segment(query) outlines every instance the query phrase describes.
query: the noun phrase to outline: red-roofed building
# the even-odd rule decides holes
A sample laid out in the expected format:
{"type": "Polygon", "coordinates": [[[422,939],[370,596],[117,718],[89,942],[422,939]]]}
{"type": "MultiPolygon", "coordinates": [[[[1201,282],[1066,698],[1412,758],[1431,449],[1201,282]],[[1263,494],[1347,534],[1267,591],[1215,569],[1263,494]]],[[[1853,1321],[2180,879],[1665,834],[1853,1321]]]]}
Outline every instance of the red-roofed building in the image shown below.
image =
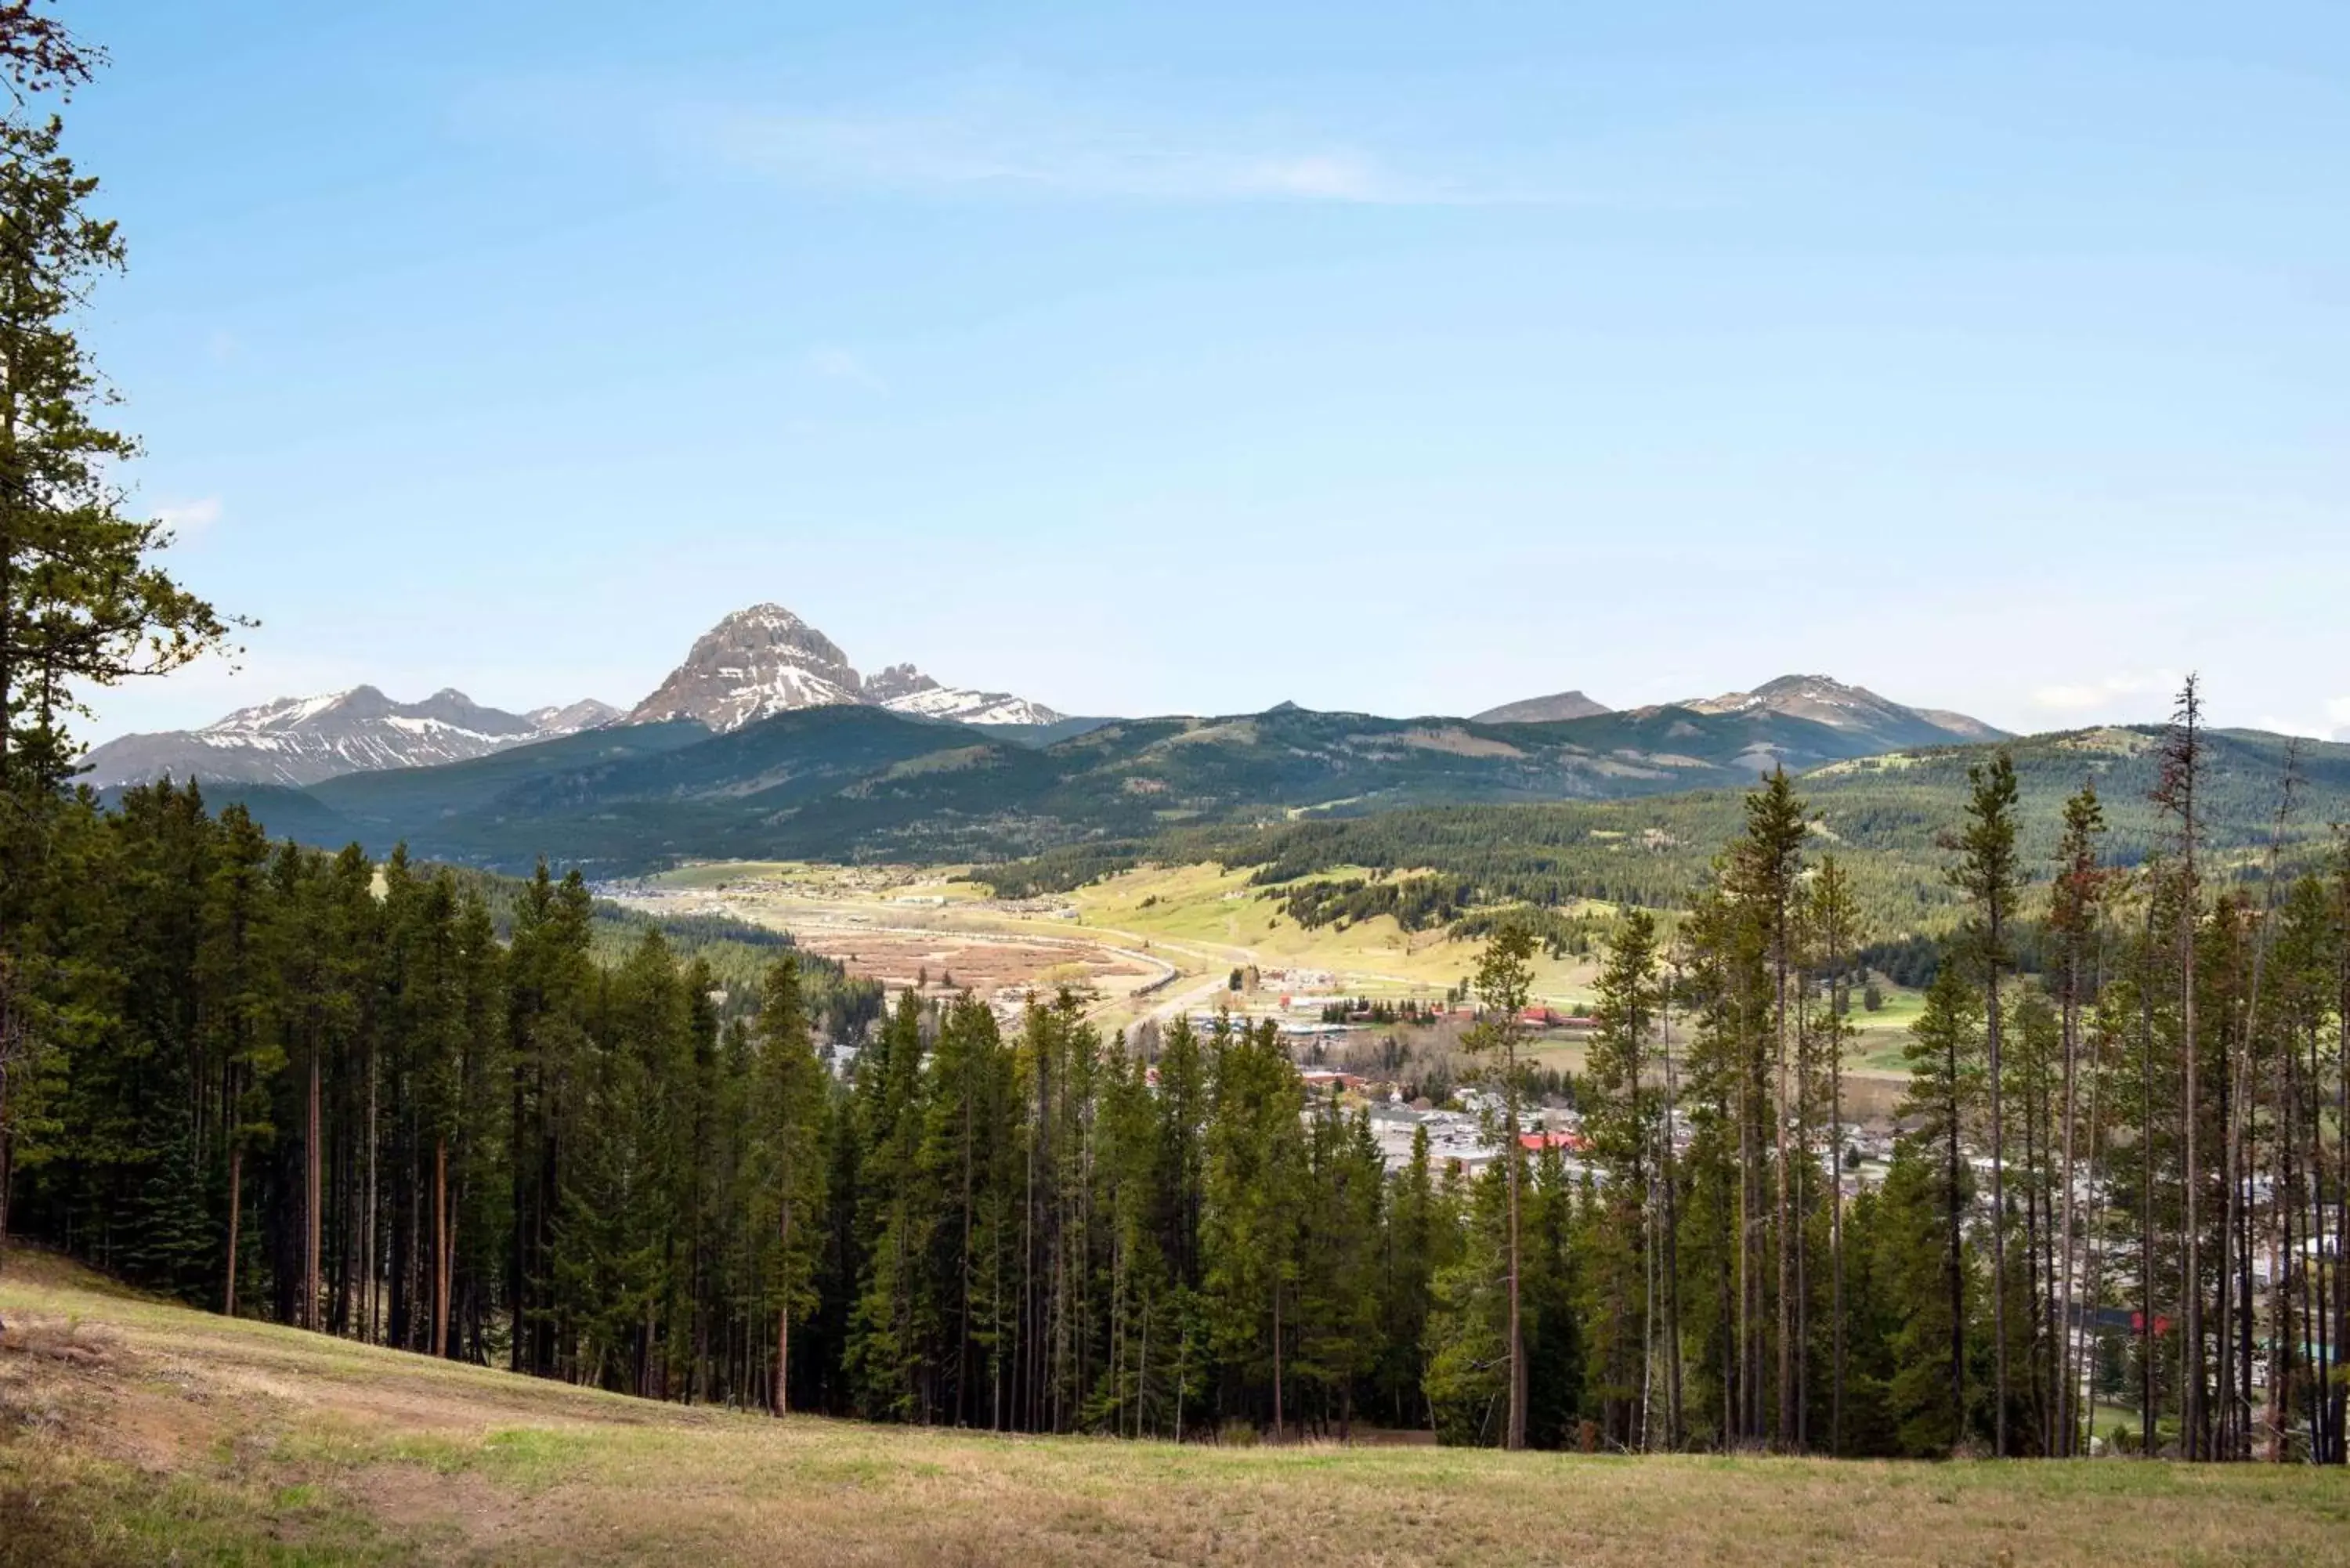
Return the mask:
{"type": "Polygon", "coordinates": [[[1521,1146],[1531,1152],[1538,1153],[1547,1147],[1562,1148],[1567,1152],[1580,1155],[1588,1149],[1588,1141],[1579,1133],[1563,1130],[1524,1133],[1520,1136],[1521,1146]]]}

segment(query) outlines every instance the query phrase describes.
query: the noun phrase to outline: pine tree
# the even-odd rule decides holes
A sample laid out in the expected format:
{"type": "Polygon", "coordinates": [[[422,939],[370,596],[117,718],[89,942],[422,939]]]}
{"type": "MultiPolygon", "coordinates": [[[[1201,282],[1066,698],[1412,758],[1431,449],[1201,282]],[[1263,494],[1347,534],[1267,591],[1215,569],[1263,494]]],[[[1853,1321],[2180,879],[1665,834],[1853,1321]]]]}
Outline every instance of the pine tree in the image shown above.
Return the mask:
{"type": "Polygon", "coordinates": [[[775,1324],[775,1356],[769,1406],[778,1417],[789,1408],[792,1324],[795,1313],[805,1315],[813,1303],[813,1281],[823,1240],[816,1220],[823,1212],[827,1164],[822,1145],[826,1080],[814,1051],[796,956],[785,956],[770,968],[762,991],[756,1029],[755,1085],[747,1106],[755,1128],[751,1147],[756,1184],[750,1227],[754,1235],[773,1238],[773,1249],[759,1248],[767,1258],[761,1297],[775,1324]]]}
{"type": "Polygon", "coordinates": [[[1972,905],[1966,948],[1982,989],[1991,1186],[1991,1268],[1999,1286],[1993,1292],[1994,1380],[1994,1452],[2002,1458],[2008,1456],[2009,1359],[2004,1121],[2003,1110],[2008,1096],[2002,1075],[2002,976],[2011,959],[2007,945],[2019,879],[2015,817],[2018,790],[2012,756],[2002,748],[1989,763],[1970,765],[1965,823],[1956,844],[1961,857],[1950,876],[1972,905]]]}
{"type": "Polygon", "coordinates": [[[1205,1308],[1219,1359],[1244,1386],[1235,1390],[1234,1416],[1245,1411],[1267,1420],[1276,1441],[1284,1439],[1288,1417],[1285,1376],[1296,1316],[1297,1251],[1305,1162],[1302,1085],[1270,1023],[1232,1032],[1216,1050],[1211,1109],[1206,1134],[1202,1240],[1205,1308]],[[1257,1405],[1253,1389],[1269,1394],[1269,1407],[1257,1405]]]}
{"type": "Polygon", "coordinates": [[[1463,1220],[1458,1256],[1434,1273],[1427,1327],[1425,1390],[1440,1443],[1451,1446],[1504,1447],[1507,1440],[1513,1359],[1510,1337],[1510,1264],[1507,1220],[1507,1182],[1498,1161],[1469,1181],[1461,1200],[1463,1220]]]}
{"type": "Polygon", "coordinates": [[[1503,1447],[1514,1450],[1526,1446],[1527,1392],[1523,1317],[1520,1233],[1522,1174],[1524,1162],[1521,1140],[1521,1106],[1523,1086],[1518,1052],[1523,1034],[1522,1017],[1530,997],[1534,936],[1530,927],[1513,922],[1495,931],[1479,962],[1474,988],[1485,1012],[1477,1026],[1462,1040],[1467,1049],[1488,1059],[1487,1079],[1498,1088],[1503,1108],[1500,1128],[1505,1202],[1507,1413],[1503,1447]]]}
{"type": "Polygon", "coordinates": [[[1955,965],[1945,964],[1929,990],[1907,1051],[1911,1080],[1900,1113],[1918,1124],[1901,1147],[1909,1167],[1898,1194],[1888,1177],[1887,1232],[1902,1254],[1893,1292],[1910,1327],[1904,1331],[1903,1372],[1897,1374],[1893,1407],[1914,1451],[1922,1434],[1945,1434],[1954,1443],[1968,1431],[1967,1394],[1969,1261],[1963,1220],[1972,1199],[1971,1170],[1962,1152],[1962,1136],[1970,1110],[1981,1098],[1981,1001],[1955,965]],[[1922,1367],[1931,1365],[1947,1386],[1939,1415],[1929,1421],[1922,1367]],[[1926,1303],[1921,1289],[1927,1257],[1932,1257],[1940,1288],[1930,1317],[1920,1316],[1926,1303]],[[1929,1202],[1937,1217],[1939,1245],[1929,1253],[1921,1251],[1920,1215],[1929,1202]],[[1925,1338],[1925,1323],[1939,1325],[1934,1340],[1925,1338]]]}
{"type": "Polygon", "coordinates": [[[1449,1242],[1458,1234],[1452,1218],[1440,1208],[1426,1126],[1415,1127],[1409,1162],[1392,1187],[1383,1239],[1386,1276],[1383,1293],[1385,1363],[1380,1375],[1388,1422],[1397,1428],[1424,1428],[1429,1424],[1428,1401],[1423,1386],[1427,1366],[1425,1347],[1435,1273],[1451,1262],[1449,1242]]]}
{"type": "Polygon", "coordinates": [[[857,1132],[860,1144],[858,1211],[865,1270],[852,1323],[848,1366],[860,1388],[860,1407],[870,1414],[909,1417],[919,1414],[918,1374],[921,1362],[924,1298],[920,1261],[928,1248],[932,1199],[917,1177],[917,1156],[922,1127],[923,1006],[914,992],[902,992],[885,1028],[859,1059],[856,1090],[857,1132]]]}
{"type": "Polygon", "coordinates": [[[1843,1062],[1855,1032],[1850,1017],[1852,969],[1862,937],[1857,905],[1845,865],[1834,856],[1824,856],[1804,907],[1809,958],[1827,977],[1826,1007],[1816,1027],[1826,1064],[1829,1134],[1827,1145],[1830,1210],[1831,1301],[1831,1359],[1830,1453],[1845,1453],[1844,1424],[1848,1351],[1844,1187],[1846,1142],[1843,1092],[1843,1062]]]}
{"type": "Polygon", "coordinates": [[[2104,814],[2093,784],[2085,784],[2066,802],[2048,921],[2058,948],[2056,976],[2062,1039],[2062,1151],[2058,1161],[2061,1211],[2057,1246],[2060,1272],[2057,1309],[2057,1457],[2070,1457],[2076,1451],[2079,1419],[2076,1405],[2080,1375],[2073,1361],[2076,1293],[2074,1273],[2078,1157],[2076,1147],[2083,1075],[2080,1061],[2085,1008],[2093,1002],[2092,967],[2110,879],[2100,860],[2099,841],[2105,830],[2104,814]]]}
{"type": "Polygon", "coordinates": [[[282,1001],[273,983],[273,911],[268,896],[269,845],[243,805],[231,805],[218,818],[219,852],[206,893],[196,981],[203,996],[200,1005],[208,1039],[206,1056],[217,1076],[227,1210],[222,1312],[234,1316],[238,1310],[238,1282],[250,1264],[251,1239],[242,1224],[246,1153],[274,1137],[271,1115],[276,1076],[286,1064],[276,1020],[282,1001]]]}
{"type": "Polygon", "coordinates": [[[1656,1192],[1659,1106],[1648,1075],[1650,1044],[1661,1006],[1658,933],[1653,917],[1644,910],[1628,911],[1611,934],[1596,987],[1597,1023],[1583,1083],[1585,1128],[1592,1161],[1607,1179],[1586,1231],[1589,1259],[1584,1281],[1589,1320],[1590,1375],[1595,1403],[1611,1441],[1625,1448],[1646,1448],[1654,1345],[1655,1293],[1648,1287],[1660,1202],[1656,1192]]]}
{"type": "Polygon", "coordinates": [[[0,797],[16,798],[55,786],[65,775],[73,752],[65,724],[86,709],[88,691],[169,671],[224,646],[233,626],[151,560],[171,539],[161,521],[128,518],[116,472],[139,452],[136,440],[95,422],[110,397],[73,327],[100,278],[121,270],[126,250],[114,223],[91,216],[86,206],[99,187],[62,151],[62,127],[55,117],[31,122],[12,115],[0,122],[0,797]]]}
{"type": "Polygon", "coordinates": [[[2200,1154],[2202,1063],[2197,1015],[2197,937],[2200,922],[2199,858],[2201,830],[2199,794],[2203,769],[2201,705],[2199,680],[2190,673],[2179,693],[2170,730],[2166,737],[2154,803],[2173,826],[2171,918],[2179,1039],[2181,1211],[2179,1295],[2182,1312],[2182,1438],[2187,1457],[2199,1459],[2210,1456],[2204,1327],[2201,1194],[2204,1179],[2200,1154]]]}
{"type": "Polygon", "coordinates": [[[1801,852],[1807,830],[1803,805],[1794,796],[1783,768],[1775,768],[1762,789],[1747,797],[1747,831],[1737,857],[1741,891],[1754,906],[1763,927],[1771,971],[1773,1066],[1773,1166],[1775,1179],[1774,1229],[1777,1277],[1777,1390],[1778,1443],[1785,1449],[1799,1446],[1799,1413],[1804,1403],[1803,1364],[1794,1316],[1799,1295],[1798,1274],[1802,1233],[1791,1206],[1791,1183],[1796,1158],[1789,1148],[1788,1129],[1798,1116],[1796,1080],[1791,1079],[1789,1021],[1795,951],[1795,907],[1802,867],[1801,852]]]}

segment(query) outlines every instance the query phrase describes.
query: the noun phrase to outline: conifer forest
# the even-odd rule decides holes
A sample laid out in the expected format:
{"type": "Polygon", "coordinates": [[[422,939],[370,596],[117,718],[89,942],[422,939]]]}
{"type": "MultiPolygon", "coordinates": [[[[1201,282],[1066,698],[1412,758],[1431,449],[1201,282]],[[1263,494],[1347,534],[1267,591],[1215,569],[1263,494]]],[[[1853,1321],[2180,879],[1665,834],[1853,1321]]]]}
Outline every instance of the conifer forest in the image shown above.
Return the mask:
{"type": "MultiPolygon", "coordinates": [[[[1039,985],[1014,1006],[968,989],[885,987],[783,935],[615,914],[561,857],[520,878],[422,853],[274,834],[259,802],[181,778],[97,790],[78,777],[88,727],[109,691],[231,651],[254,628],[174,575],[169,529],[131,508],[120,475],[136,453],[79,325],[129,253],[52,107],[104,57],[21,4],[0,12],[0,1282],[32,1247],[205,1312],[659,1402],[975,1431],[1263,1446],[1404,1433],[1465,1449],[2038,1460],[2110,1455],[2225,1464],[2350,1465],[2350,840],[2310,805],[2297,751],[2257,785],[2190,675],[2121,793],[2043,747],[2026,768],[2063,783],[2061,815],[2031,815],[2008,742],[1937,747],[1948,826],[1908,842],[1898,873],[1783,767],[1674,811],[1670,857],[1618,853],[1654,820],[1582,802],[1443,805],[1300,821],[1284,796],[1186,840],[1222,869],[1259,867],[1268,909],[1308,932],[1389,919],[1407,935],[1451,927],[1469,971],[1446,1002],[1468,1064],[1440,1097],[1479,1117],[1486,1158],[1447,1153],[1420,1127],[1405,1159],[1383,1153],[1374,1118],[1417,1097],[1316,1073],[1289,1033],[1223,1004],[1111,1030],[1082,983],[1039,985]],[[1863,1162],[1848,1080],[1865,998],[1898,982],[1917,1002],[1886,1159],[1863,1162]],[[1536,960],[1586,949],[1597,967],[1575,1066],[1537,1054],[1536,960]],[[1574,863],[1515,826],[1572,819],[1574,863]]],[[[1097,791],[1128,815],[979,864],[1005,899],[1087,885],[1158,853],[1126,832],[1159,797],[1130,779],[1097,791]]],[[[1459,726],[1417,743],[1419,763],[1483,758],[1503,742],[1459,726]]],[[[883,757],[913,788],[970,783],[926,752],[883,757]]],[[[881,790],[858,784],[831,805],[879,819],[881,790]]],[[[1382,1022],[1426,1023],[1433,1004],[1387,999],[1382,1022]]],[[[1916,826],[1905,796],[1868,828],[1916,826]]]]}
{"type": "Polygon", "coordinates": [[[1840,1078],[1865,942],[1843,867],[1808,844],[1804,802],[1782,774],[1750,796],[1747,825],[1685,911],[1627,911],[1606,934],[1590,1063],[1567,1086],[1580,1139],[1544,1137],[1519,1050],[1531,929],[1506,925],[1483,945],[1470,1044],[1503,1157],[1468,1175],[1419,1147],[1389,1174],[1363,1110],[1307,1085],[1270,1023],[1102,1036],[1071,996],[1039,996],[1008,1026],[975,998],[864,1000],[826,964],[785,950],[753,982],[726,988],[657,929],[598,962],[585,887],[542,873],[514,897],[509,932],[449,873],[269,844],[241,807],[209,815],[196,789],[136,789],[110,807],[23,786],[8,888],[7,1229],[214,1310],[659,1398],[996,1429],[1189,1438],[1421,1428],[1461,1445],[2063,1457],[2090,1442],[2206,1460],[2343,1461],[2345,989],[2350,985],[2350,866],[2222,881],[2197,854],[2197,700],[2189,691],[2164,757],[2173,847],[2125,875],[2104,861],[2095,792],[2073,798],[2057,861],[2029,867],[2014,852],[2014,781],[1996,753],[1978,766],[1950,870],[1968,906],[1909,1033],[1909,1087],[1888,1177],[1856,1180],[1840,1078]],[[858,1041],[836,1075],[819,1042],[858,1041]]]}

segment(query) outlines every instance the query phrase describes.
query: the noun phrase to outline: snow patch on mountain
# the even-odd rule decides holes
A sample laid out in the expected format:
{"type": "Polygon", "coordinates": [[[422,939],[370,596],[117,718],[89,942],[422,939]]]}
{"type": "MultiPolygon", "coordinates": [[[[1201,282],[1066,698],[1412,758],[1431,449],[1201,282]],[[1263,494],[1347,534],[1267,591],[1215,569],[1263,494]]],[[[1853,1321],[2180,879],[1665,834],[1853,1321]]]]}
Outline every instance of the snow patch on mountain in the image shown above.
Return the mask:
{"type": "Polygon", "coordinates": [[[1049,725],[1063,718],[1050,708],[1010,693],[946,686],[910,664],[889,665],[870,677],[860,677],[837,645],[785,607],[770,602],[731,613],[696,641],[683,663],[628,716],[631,723],[687,717],[723,733],[777,713],[817,707],[862,704],[918,717],[968,723],[1049,725]]]}
{"type": "Polygon", "coordinates": [[[618,711],[592,700],[518,714],[482,706],[454,689],[445,689],[417,703],[400,703],[370,685],[342,691],[287,698],[244,708],[195,730],[125,736],[94,749],[86,758],[84,781],[100,789],[149,782],[163,777],[302,786],[345,774],[455,763],[608,722],[618,711]]]}
{"type": "Polygon", "coordinates": [[[879,704],[889,711],[920,717],[963,723],[1001,725],[1048,725],[1060,722],[1065,716],[1042,704],[1004,692],[988,692],[936,685],[886,701],[879,704]]]}

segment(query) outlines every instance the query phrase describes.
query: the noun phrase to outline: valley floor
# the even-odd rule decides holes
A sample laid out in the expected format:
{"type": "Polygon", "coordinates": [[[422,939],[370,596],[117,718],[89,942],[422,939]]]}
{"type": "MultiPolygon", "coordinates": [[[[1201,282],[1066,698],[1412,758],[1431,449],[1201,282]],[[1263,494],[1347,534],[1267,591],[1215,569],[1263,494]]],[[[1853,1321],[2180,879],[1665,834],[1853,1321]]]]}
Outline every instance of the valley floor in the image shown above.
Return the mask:
{"type": "Polygon", "coordinates": [[[2133,1463],[1904,1465],[1752,1459],[1625,1459],[1396,1448],[1222,1449],[1093,1439],[1015,1439],[663,1407],[156,1304],[47,1257],[14,1251],[0,1293],[0,1564],[365,1563],[920,1564],[1732,1563],[2320,1563],[2350,1561],[2350,1474],[2133,1463]]]}

